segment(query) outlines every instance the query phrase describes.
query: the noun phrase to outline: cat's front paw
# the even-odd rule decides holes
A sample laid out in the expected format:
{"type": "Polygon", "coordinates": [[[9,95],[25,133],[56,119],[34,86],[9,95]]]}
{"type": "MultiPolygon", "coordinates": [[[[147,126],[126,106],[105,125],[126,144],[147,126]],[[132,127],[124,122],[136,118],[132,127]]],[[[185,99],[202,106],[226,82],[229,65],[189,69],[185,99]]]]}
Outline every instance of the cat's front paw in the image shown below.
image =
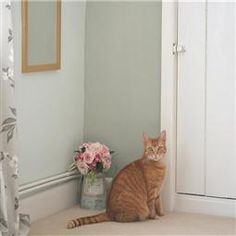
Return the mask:
{"type": "Polygon", "coordinates": [[[161,212],[157,215],[161,217],[165,215],[164,212],[161,212]]]}
{"type": "Polygon", "coordinates": [[[157,215],[155,210],[152,210],[149,216],[149,219],[153,219],[154,220],[159,219],[159,216],[157,215]]]}
{"type": "Polygon", "coordinates": [[[152,216],[150,215],[149,219],[156,220],[160,219],[159,218],[159,216],[158,215],[152,216]]]}

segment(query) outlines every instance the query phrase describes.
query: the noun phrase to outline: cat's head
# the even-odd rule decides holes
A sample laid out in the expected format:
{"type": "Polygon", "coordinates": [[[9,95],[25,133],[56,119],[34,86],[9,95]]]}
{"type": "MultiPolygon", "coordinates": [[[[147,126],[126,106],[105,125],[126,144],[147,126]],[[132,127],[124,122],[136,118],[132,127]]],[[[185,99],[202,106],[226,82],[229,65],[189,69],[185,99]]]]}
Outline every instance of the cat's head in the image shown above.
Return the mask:
{"type": "Polygon", "coordinates": [[[166,132],[164,129],[157,138],[151,138],[145,133],[143,134],[144,146],[144,158],[155,161],[159,161],[161,159],[165,156],[167,150],[166,147],[166,132]]]}

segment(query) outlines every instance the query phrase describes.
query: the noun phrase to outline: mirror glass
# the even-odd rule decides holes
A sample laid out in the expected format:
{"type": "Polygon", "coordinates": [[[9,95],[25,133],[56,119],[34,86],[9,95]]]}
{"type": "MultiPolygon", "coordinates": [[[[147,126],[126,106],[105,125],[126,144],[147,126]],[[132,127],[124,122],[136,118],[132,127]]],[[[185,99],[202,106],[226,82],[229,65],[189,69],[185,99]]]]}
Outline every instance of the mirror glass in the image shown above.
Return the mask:
{"type": "Polygon", "coordinates": [[[22,34],[23,46],[22,68],[23,72],[27,72],[58,69],[60,68],[60,5],[60,1],[22,1],[22,12],[23,30],[22,34]]]}
{"type": "Polygon", "coordinates": [[[29,2],[28,13],[28,44],[29,48],[28,53],[29,64],[43,64],[46,62],[47,64],[56,63],[56,43],[55,45],[56,39],[56,6],[55,2],[29,2]],[[43,11],[43,16],[42,14],[43,11]]]}

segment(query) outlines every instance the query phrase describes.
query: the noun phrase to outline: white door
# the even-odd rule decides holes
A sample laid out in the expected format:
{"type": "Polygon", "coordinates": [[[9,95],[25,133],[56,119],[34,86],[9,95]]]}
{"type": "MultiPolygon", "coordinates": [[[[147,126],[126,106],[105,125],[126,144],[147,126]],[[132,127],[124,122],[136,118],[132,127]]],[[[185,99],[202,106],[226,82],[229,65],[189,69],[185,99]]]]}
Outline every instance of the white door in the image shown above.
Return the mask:
{"type": "Polygon", "coordinates": [[[236,54],[236,3],[208,3],[207,28],[207,72],[206,89],[207,93],[206,116],[206,195],[211,196],[232,198],[236,198],[236,129],[236,72],[236,62],[235,58],[236,54]]]}
{"type": "Polygon", "coordinates": [[[205,63],[205,3],[179,3],[178,10],[178,44],[182,45],[186,48],[186,52],[178,54],[178,72],[177,123],[177,192],[185,193],[200,194],[204,195],[205,191],[204,181],[205,177],[205,139],[204,135],[205,131],[205,63]]]}
{"type": "Polygon", "coordinates": [[[185,3],[178,3],[178,44],[183,45],[187,52],[178,54],[177,121],[177,183],[176,188],[176,192],[227,198],[236,198],[236,114],[236,94],[235,59],[236,51],[235,42],[236,26],[235,22],[236,18],[236,14],[235,3],[185,3]]]}

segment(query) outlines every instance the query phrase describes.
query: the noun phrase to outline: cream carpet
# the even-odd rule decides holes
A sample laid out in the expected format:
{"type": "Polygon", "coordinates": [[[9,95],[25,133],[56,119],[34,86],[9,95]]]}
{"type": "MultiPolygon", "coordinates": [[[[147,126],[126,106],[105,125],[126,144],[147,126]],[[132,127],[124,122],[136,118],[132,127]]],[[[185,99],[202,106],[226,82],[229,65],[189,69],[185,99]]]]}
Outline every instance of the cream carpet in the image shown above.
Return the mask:
{"type": "Polygon", "coordinates": [[[125,223],[107,222],[96,224],[88,225],[73,229],[70,230],[66,229],[66,224],[69,219],[72,219],[77,217],[91,215],[97,213],[96,211],[91,211],[80,209],[78,205],[72,208],[56,214],[47,218],[38,221],[32,224],[30,236],[43,235],[92,235],[120,235],[124,236],[133,235],[201,235],[236,235],[236,219],[223,217],[210,216],[198,214],[182,213],[178,212],[172,213],[168,213],[159,220],[148,220],[143,222],[125,223]]]}

